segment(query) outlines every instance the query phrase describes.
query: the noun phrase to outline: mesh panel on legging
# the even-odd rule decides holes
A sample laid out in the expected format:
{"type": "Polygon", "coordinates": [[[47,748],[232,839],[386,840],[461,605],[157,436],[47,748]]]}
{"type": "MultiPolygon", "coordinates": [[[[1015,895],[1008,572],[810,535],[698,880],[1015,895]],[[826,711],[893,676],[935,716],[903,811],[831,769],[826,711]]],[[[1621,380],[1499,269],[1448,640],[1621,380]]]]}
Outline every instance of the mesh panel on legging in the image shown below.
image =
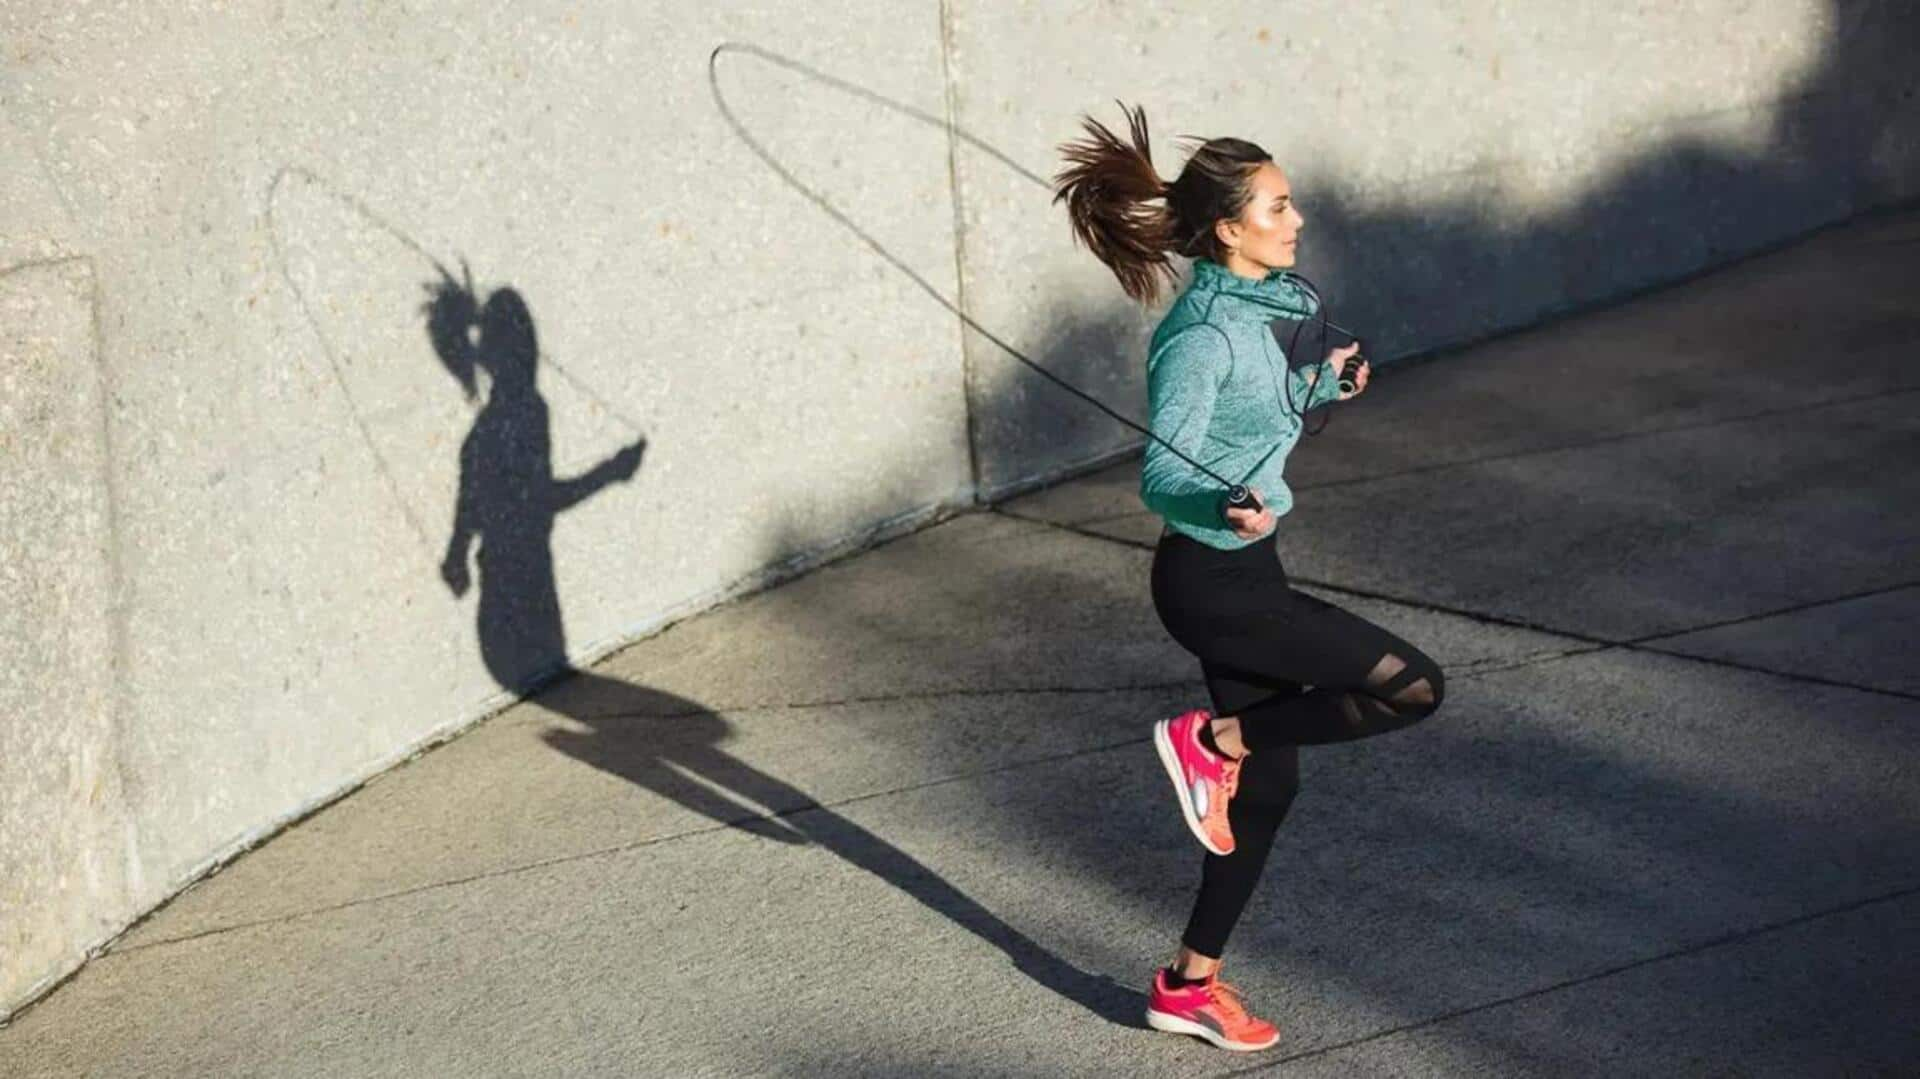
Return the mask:
{"type": "Polygon", "coordinates": [[[1240,713],[1243,741],[1254,752],[1291,745],[1326,744],[1366,738],[1408,726],[1436,712],[1445,696],[1445,677],[1439,665],[1417,651],[1411,664],[1394,652],[1383,655],[1366,677],[1365,688],[1355,690],[1319,687],[1298,696],[1280,697],[1249,706],[1240,713]]]}

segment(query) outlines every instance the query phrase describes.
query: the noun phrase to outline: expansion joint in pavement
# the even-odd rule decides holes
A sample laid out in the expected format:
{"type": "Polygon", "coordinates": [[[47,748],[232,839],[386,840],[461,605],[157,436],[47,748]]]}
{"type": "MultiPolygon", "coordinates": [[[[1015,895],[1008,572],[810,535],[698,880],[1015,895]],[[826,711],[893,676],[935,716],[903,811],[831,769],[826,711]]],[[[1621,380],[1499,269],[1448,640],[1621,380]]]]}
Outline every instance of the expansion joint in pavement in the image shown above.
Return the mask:
{"type": "Polygon", "coordinates": [[[1252,1067],[1219,1073],[1223,1077],[1249,1074],[1281,1065],[1328,1054],[1444,1023],[1455,1019],[1533,999],[1596,982],[1643,967],[1740,943],[1775,932],[1884,903],[1893,902],[1920,894],[1920,885],[1911,885],[1896,890],[1756,926],[1730,932],[1699,942],[1612,966],[1587,974],[1388,1028],[1355,1038],[1268,1061],[1252,1067]]]}
{"type": "MultiPolygon", "coordinates": [[[[1816,608],[1920,586],[1920,581],[1907,581],[1672,630],[1630,638],[1606,638],[1554,626],[1305,577],[1290,577],[1290,581],[1334,594],[1391,603],[1409,609],[1458,617],[1489,625],[1522,630],[1577,641],[1587,646],[1525,659],[1504,667],[1483,668],[1476,674],[1532,666],[1612,650],[1626,650],[1744,671],[1788,680],[1907,700],[1920,700],[1920,694],[1794,672],[1723,658],[1705,656],[1646,646],[1650,642],[1797,613],[1816,608]]],[[[1153,550],[1151,545],[1086,530],[1069,524],[1018,514],[998,506],[991,511],[1024,522],[1057,529],[1090,539],[1140,550],[1153,550]]]]}
{"type": "Polygon", "coordinates": [[[587,714],[571,717],[589,721],[675,719],[707,715],[738,715],[743,713],[817,709],[858,705],[897,703],[962,698],[989,698],[1006,696],[1095,695],[1158,691],[1194,686],[1203,681],[1197,676],[1151,683],[1085,686],[1064,685],[1029,686],[956,687],[812,700],[760,702],[718,705],[675,711],[612,712],[587,714]]]}

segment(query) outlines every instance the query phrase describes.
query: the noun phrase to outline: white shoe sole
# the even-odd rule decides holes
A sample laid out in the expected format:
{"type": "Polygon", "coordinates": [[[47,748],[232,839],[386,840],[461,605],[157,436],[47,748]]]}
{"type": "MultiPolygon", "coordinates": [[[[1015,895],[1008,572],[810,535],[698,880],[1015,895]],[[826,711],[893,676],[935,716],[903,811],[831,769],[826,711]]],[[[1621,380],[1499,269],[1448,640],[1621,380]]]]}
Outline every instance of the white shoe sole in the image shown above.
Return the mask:
{"type": "Polygon", "coordinates": [[[1154,744],[1161,761],[1173,785],[1182,814],[1192,833],[1205,849],[1216,855],[1225,856],[1232,852],[1220,849],[1209,840],[1199,819],[1194,813],[1176,753],[1171,742],[1170,729],[1171,719],[1157,720],[1154,727],[1154,744]]]}
{"type": "Polygon", "coordinates": [[[1272,1039],[1261,1043],[1240,1042],[1225,1038],[1210,1027],[1149,1008],[1146,1013],[1146,1022],[1153,1029],[1165,1032],[1190,1035],[1199,1037],[1222,1049],[1239,1052],[1256,1051],[1272,1047],[1280,1040],[1277,1031],[1272,1039]]]}

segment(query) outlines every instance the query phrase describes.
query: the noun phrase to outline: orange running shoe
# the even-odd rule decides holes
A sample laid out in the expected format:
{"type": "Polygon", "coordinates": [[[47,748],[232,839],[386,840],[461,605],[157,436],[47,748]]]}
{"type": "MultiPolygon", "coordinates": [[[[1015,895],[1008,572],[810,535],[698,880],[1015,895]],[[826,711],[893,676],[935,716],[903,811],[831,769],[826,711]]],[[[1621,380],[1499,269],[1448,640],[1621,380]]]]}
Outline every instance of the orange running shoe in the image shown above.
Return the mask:
{"type": "Polygon", "coordinates": [[[1279,1030],[1270,1022],[1251,1017],[1238,990],[1212,975],[1178,989],[1171,988],[1167,983],[1168,968],[1160,968],[1156,973],[1146,1015],[1147,1025],[1157,1030],[1200,1037],[1220,1048],[1232,1051],[1254,1051],[1273,1047],[1279,1040],[1279,1030]]]}
{"type": "Polygon", "coordinates": [[[1210,852],[1222,856],[1232,853],[1235,845],[1228,819],[1228,805],[1237,790],[1240,762],[1207,749],[1199,740],[1199,730],[1213,719],[1210,712],[1195,709],[1174,718],[1157,721],[1153,731],[1156,750],[1174,786],[1185,822],[1202,845],[1210,852]]]}

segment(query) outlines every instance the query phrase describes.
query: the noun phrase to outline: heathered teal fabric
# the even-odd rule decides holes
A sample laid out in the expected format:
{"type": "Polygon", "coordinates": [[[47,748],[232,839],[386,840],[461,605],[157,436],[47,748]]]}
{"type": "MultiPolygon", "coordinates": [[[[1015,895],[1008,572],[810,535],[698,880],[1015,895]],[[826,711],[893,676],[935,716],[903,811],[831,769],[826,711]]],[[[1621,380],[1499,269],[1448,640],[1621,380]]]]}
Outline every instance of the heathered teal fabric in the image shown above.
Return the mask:
{"type": "MultiPolygon", "coordinates": [[[[1284,461],[1299,438],[1301,422],[1280,398],[1283,379],[1294,407],[1302,411],[1338,398],[1335,372],[1326,361],[1292,372],[1267,325],[1276,317],[1304,318],[1316,313],[1313,299],[1287,270],[1275,269],[1259,280],[1243,277],[1212,259],[1194,259],[1190,281],[1154,330],[1146,361],[1151,431],[1225,478],[1254,487],[1277,518],[1292,509],[1292,494],[1283,478],[1284,461]]],[[[1224,488],[1153,440],[1147,440],[1141,476],[1140,498],[1173,529],[1211,546],[1231,550],[1251,544],[1228,528],[1220,512],[1224,488]]]]}

